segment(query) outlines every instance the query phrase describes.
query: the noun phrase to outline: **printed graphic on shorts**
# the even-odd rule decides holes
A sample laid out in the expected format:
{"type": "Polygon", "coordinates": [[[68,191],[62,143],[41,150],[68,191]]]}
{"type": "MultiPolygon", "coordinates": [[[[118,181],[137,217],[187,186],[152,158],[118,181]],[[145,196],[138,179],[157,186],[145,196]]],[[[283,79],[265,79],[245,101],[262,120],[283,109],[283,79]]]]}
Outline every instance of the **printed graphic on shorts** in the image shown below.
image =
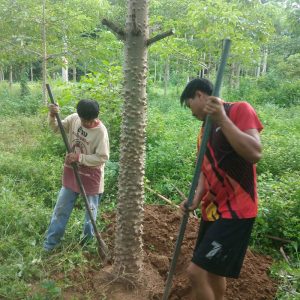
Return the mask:
{"type": "Polygon", "coordinates": [[[210,260],[214,258],[215,257],[219,257],[222,251],[222,245],[219,243],[215,241],[214,240],[211,244],[212,248],[212,250],[211,250],[207,253],[205,257],[210,260]]]}

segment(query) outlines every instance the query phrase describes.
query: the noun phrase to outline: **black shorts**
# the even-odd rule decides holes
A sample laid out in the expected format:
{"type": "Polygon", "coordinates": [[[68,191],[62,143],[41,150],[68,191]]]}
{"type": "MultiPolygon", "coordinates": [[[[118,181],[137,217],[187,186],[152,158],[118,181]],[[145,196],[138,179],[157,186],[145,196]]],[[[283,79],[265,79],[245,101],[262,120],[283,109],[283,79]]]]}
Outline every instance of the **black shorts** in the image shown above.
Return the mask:
{"type": "Polygon", "coordinates": [[[208,272],[225,277],[238,278],[244,260],[254,222],[255,218],[248,219],[219,219],[216,221],[205,221],[201,220],[198,237],[193,255],[192,262],[208,272]]]}

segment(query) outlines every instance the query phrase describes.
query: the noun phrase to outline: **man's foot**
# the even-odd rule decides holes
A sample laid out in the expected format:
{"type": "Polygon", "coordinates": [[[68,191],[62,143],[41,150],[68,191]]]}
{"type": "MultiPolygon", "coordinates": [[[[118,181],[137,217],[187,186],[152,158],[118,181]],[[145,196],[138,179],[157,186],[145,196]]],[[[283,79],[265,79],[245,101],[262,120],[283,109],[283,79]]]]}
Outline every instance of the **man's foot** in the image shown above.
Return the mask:
{"type": "Polygon", "coordinates": [[[43,247],[43,252],[45,253],[52,254],[58,252],[61,248],[61,244],[56,245],[54,246],[50,246],[46,244],[44,244],[43,247]]]}

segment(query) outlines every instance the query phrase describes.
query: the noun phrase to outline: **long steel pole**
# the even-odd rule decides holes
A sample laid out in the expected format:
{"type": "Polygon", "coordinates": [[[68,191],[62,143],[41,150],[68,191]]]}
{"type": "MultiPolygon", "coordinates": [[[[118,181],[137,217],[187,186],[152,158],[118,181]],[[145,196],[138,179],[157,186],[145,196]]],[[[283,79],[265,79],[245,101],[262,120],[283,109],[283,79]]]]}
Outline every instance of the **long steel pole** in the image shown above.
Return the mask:
{"type": "MultiPolygon", "coordinates": [[[[188,198],[187,205],[189,208],[193,201],[196,188],[197,188],[199,177],[201,172],[201,168],[205,153],[206,152],[207,144],[211,129],[211,120],[210,116],[206,116],[205,125],[203,136],[201,141],[201,145],[196,164],[195,171],[188,198]]],[[[177,239],[175,249],[169,271],[168,276],[165,287],[164,294],[162,299],[167,300],[169,296],[170,291],[172,284],[172,280],[175,270],[180,250],[187,224],[189,215],[189,211],[186,211],[182,218],[178,236],[177,239]]],[[[219,97],[221,86],[223,76],[230,47],[230,43],[231,43],[229,39],[225,39],[220,65],[218,71],[213,93],[213,96],[219,97]]]]}

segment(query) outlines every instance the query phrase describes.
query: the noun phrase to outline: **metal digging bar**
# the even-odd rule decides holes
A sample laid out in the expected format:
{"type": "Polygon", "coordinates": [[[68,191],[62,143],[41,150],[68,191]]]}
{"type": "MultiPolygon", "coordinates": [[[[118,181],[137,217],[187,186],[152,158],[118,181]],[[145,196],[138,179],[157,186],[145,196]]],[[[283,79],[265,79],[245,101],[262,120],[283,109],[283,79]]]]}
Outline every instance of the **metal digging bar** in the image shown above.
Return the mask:
{"type": "MultiPolygon", "coordinates": [[[[110,256],[109,251],[107,246],[101,237],[99,232],[97,230],[96,224],[91,211],[86,193],[79,174],[78,167],[76,163],[72,163],[72,168],[73,168],[77,183],[80,189],[82,195],[84,199],[85,206],[88,212],[94,231],[97,240],[99,245],[98,250],[99,248],[99,252],[101,259],[106,260],[106,261],[110,259],[110,256]]],[[[58,113],[56,113],[55,116],[57,120],[60,131],[65,145],[68,153],[72,152],[64,129],[60,118],[58,113]]],[[[55,104],[53,96],[49,84],[45,84],[52,104],[55,104]]]]}
{"type": "MultiPolygon", "coordinates": [[[[206,151],[207,145],[208,140],[211,129],[211,117],[207,115],[205,122],[205,126],[200,149],[198,156],[194,175],[189,194],[187,203],[187,207],[190,207],[193,201],[195,191],[197,187],[202,165],[203,159],[206,151]]],[[[180,251],[181,246],[184,236],[189,215],[189,211],[186,211],[182,218],[178,236],[177,239],[175,249],[170,267],[162,300],[167,300],[169,295],[172,284],[172,280],[176,266],[177,261],[180,251]]],[[[226,62],[229,52],[230,45],[231,41],[229,39],[225,39],[224,44],[220,65],[218,71],[214,89],[213,96],[219,97],[220,90],[226,62]]]]}

